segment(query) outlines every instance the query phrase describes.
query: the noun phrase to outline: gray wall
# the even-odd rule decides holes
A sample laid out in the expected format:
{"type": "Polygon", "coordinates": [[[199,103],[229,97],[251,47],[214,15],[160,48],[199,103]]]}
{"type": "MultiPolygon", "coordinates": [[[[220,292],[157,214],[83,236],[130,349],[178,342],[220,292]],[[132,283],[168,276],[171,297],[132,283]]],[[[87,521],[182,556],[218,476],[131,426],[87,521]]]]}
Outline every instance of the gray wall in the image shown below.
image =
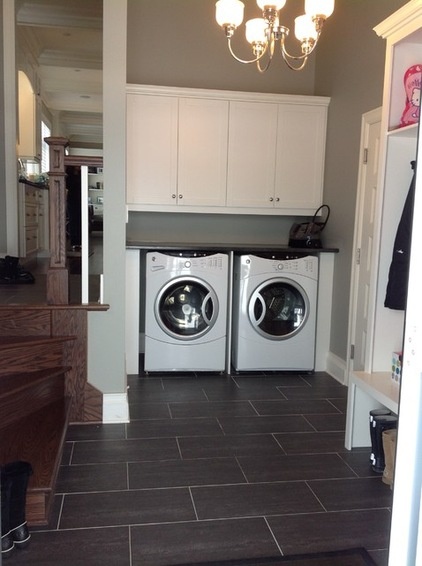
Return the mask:
{"type": "MultiPolygon", "coordinates": [[[[234,90],[281,93],[286,94],[312,94],[314,86],[314,58],[307,69],[299,73],[289,70],[282,61],[279,52],[273,62],[272,67],[265,75],[260,75],[254,65],[243,65],[235,61],[228,52],[224,33],[215,20],[215,0],[128,0],[128,49],[127,72],[128,82],[134,83],[234,90]]],[[[244,39],[244,25],[237,30],[233,43],[241,57],[245,59],[251,58],[250,47],[244,39]]],[[[297,0],[289,0],[283,10],[283,25],[292,26],[298,4],[297,0]]],[[[245,0],[245,20],[259,16],[259,9],[254,0],[245,0]]],[[[292,37],[291,48],[297,47],[297,41],[292,37]]]]}
{"type": "Polygon", "coordinates": [[[346,358],[348,315],[356,195],[359,161],[359,149],[362,114],[381,106],[386,44],[372,28],[407,2],[401,0],[337,0],[336,10],[318,48],[316,71],[315,94],[331,96],[327,141],[324,198],[333,211],[325,233],[327,243],[339,248],[341,252],[336,256],[331,344],[331,351],[342,359],[346,358]]]}

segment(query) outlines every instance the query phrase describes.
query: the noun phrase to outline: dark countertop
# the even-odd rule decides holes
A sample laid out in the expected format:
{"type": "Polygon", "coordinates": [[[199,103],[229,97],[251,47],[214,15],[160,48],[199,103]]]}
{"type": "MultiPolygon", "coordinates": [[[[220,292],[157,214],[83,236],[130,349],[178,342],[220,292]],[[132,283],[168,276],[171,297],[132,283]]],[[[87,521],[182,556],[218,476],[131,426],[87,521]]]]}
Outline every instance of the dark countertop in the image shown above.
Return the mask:
{"type": "Polygon", "coordinates": [[[198,243],[178,242],[134,241],[127,241],[126,246],[127,249],[153,250],[162,251],[175,251],[190,250],[194,251],[205,250],[212,250],[216,252],[228,252],[232,251],[236,253],[243,253],[276,252],[284,252],[301,253],[305,252],[316,253],[339,253],[339,248],[293,248],[285,244],[241,243],[198,243]]]}
{"type": "Polygon", "coordinates": [[[19,183],[21,183],[30,187],[34,187],[35,188],[48,190],[49,188],[48,184],[46,183],[34,182],[24,178],[19,178],[19,183]]]}

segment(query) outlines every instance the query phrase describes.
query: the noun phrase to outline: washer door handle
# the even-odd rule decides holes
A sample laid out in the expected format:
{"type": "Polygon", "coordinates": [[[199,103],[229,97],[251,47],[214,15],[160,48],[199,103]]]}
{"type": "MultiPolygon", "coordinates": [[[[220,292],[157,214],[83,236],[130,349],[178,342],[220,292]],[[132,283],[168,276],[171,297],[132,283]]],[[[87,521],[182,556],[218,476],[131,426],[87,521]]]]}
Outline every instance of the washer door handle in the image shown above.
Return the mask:
{"type": "MultiPolygon", "coordinates": [[[[264,319],[266,315],[266,305],[265,301],[261,295],[259,294],[258,294],[255,300],[255,304],[257,301],[261,303],[262,311],[261,315],[257,321],[255,318],[255,323],[259,326],[264,319]]],[[[255,313],[255,309],[253,309],[254,314],[255,313]]]]}
{"type": "Polygon", "coordinates": [[[212,298],[210,293],[208,293],[204,299],[204,300],[201,307],[201,312],[202,316],[208,327],[211,325],[211,319],[209,319],[206,312],[208,303],[211,301],[211,312],[213,316],[213,311],[212,298]]]}

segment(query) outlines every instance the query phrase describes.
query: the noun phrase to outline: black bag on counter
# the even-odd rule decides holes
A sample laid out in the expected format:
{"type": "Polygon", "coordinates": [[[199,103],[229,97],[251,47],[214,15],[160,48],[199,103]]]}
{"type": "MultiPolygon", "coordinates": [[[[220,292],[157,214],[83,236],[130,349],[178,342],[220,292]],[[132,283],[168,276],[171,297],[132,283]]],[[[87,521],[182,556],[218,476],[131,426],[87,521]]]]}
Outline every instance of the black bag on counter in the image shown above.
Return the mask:
{"type": "Polygon", "coordinates": [[[304,248],[322,248],[321,234],[327,223],[330,215],[330,209],[328,205],[321,205],[316,211],[311,221],[302,223],[294,223],[291,228],[289,234],[289,247],[304,248]],[[316,221],[316,218],[319,212],[325,208],[326,210],[326,216],[324,221],[316,221]]]}

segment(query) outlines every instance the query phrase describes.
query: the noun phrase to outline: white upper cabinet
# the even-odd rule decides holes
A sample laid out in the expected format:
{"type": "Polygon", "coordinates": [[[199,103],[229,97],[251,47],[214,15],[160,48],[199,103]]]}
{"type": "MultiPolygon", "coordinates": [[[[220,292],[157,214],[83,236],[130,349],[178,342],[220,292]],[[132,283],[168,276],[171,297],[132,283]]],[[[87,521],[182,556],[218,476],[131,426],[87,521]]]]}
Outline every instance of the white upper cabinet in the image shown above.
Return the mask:
{"type": "Polygon", "coordinates": [[[323,191],[326,128],[327,114],[325,106],[299,105],[287,104],[278,106],[277,152],[276,167],[275,192],[275,202],[278,207],[289,209],[317,209],[322,203],[323,191]]]}
{"type": "Polygon", "coordinates": [[[128,204],[143,204],[166,205],[172,204],[172,195],[177,194],[177,153],[178,99],[174,97],[160,96],[139,96],[135,94],[127,94],[127,191],[126,196],[128,204]]]}
{"type": "Polygon", "coordinates": [[[230,107],[227,197],[227,206],[234,207],[251,207],[255,208],[268,207],[273,207],[274,200],[277,130],[277,104],[250,102],[230,102],[230,107]]]}
{"type": "Polygon", "coordinates": [[[208,212],[213,213],[311,215],[322,203],[326,124],[329,98],[316,97],[264,94],[128,85],[127,93],[127,206],[131,210],[208,212]]]}
{"type": "Polygon", "coordinates": [[[180,98],[179,104],[178,189],[177,204],[185,206],[225,206],[226,195],[228,102],[220,100],[187,98],[180,98]]]}

